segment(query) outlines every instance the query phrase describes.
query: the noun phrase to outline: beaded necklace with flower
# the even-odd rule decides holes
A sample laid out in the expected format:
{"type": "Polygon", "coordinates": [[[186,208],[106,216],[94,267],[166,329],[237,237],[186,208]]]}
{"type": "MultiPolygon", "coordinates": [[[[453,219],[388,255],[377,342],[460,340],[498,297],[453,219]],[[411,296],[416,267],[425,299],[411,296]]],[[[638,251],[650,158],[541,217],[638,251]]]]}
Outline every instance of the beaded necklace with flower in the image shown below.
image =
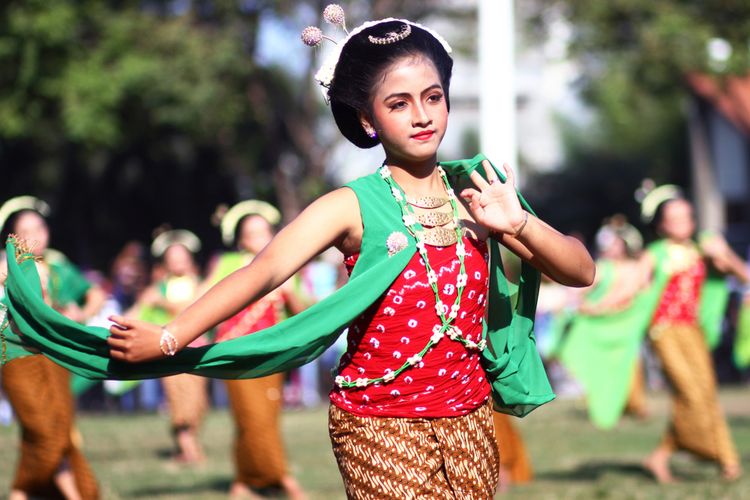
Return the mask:
{"type": "Polygon", "coordinates": [[[418,221],[401,187],[393,180],[390,169],[386,164],[379,169],[380,175],[390,188],[393,197],[400,207],[404,224],[407,230],[416,239],[416,246],[427,270],[428,281],[434,293],[436,302],[435,309],[440,322],[433,327],[432,335],[426,345],[396,370],[388,370],[383,376],[375,378],[358,378],[354,380],[339,375],[335,377],[335,384],[342,388],[365,387],[372,384],[389,382],[409,368],[419,364],[428,350],[446,336],[470,349],[484,350],[486,342],[483,338],[478,343],[464,338],[460,329],[451,323],[458,315],[463,291],[467,283],[468,276],[465,271],[465,262],[466,250],[462,238],[462,231],[459,221],[458,203],[443,168],[438,165],[437,170],[446,190],[453,212],[453,221],[457,237],[456,252],[459,262],[459,270],[456,283],[457,294],[454,303],[449,307],[441,301],[439,294],[437,274],[430,265],[424,238],[424,228],[418,221]]]}

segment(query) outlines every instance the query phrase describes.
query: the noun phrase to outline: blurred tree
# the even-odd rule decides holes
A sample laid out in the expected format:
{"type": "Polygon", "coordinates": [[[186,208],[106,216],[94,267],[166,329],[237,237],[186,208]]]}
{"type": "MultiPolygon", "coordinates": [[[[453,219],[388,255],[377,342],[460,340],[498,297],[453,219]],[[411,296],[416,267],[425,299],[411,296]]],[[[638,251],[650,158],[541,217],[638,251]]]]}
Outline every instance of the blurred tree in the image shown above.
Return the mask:
{"type": "Polygon", "coordinates": [[[580,91],[595,113],[594,123],[585,128],[570,127],[567,136],[569,151],[567,172],[557,176],[572,180],[578,193],[587,184],[592,190],[580,194],[590,199],[598,199],[607,186],[616,186],[614,182],[591,183],[592,180],[619,179],[628,186],[606,192],[605,202],[578,213],[587,230],[608,213],[604,212],[619,205],[633,213],[634,204],[632,194],[640,177],[650,175],[660,182],[675,182],[686,185],[689,174],[685,101],[687,91],[684,76],[694,71],[722,74],[746,73],[750,65],[749,37],[750,29],[750,2],[743,0],[667,0],[655,2],[650,0],[615,0],[604,2],[596,0],[537,2],[537,15],[532,17],[529,27],[536,35],[552,34],[546,30],[561,17],[571,24],[573,31],[569,51],[581,68],[580,91]],[[718,45],[723,52],[710,54],[709,48],[718,45]]]}
{"type": "MultiPolygon", "coordinates": [[[[270,197],[274,186],[260,175],[276,162],[262,135],[278,126],[274,104],[290,100],[291,86],[284,73],[254,65],[253,58],[260,16],[269,6],[257,1],[249,8],[247,2],[103,2],[93,1],[35,0],[0,5],[0,158],[4,180],[2,198],[27,191],[48,198],[56,209],[59,241],[83,258],[101,266],[103,251],[134,237],[148,240],[150,231],[162,222],[191,227],[210,235],[209,216],[219,201],[234,201],[243,192],[233,189],[231,177],[250,176],[253,194],[270,197]],[[261,84],[275,89],[265,102],[253,102],[251,89],[261,84]]],[[[285,2],[276,2],[273,7],[283,12],[285,2]]]]}
{"type": "MultiPolygon", "coordinates": [[[[325,175],[329,151],[338,134],[328,137],[316,123],[325,105],[311,81],[319,51],[306,49],[295,36],[306,24],[321,24],[323,0],[109,0],[12,0],[0,3],[0,177],[0,201],[21,193],[35,194],[51,202],[54,210],[52,225],[55,244],[85,264],[102,268],[127,239],[149,240],[151,231],[162,223],[194,229],[211,249],[219,247],[218,233],[210,224],[210,215],[219,203],[232,203],[246,197],[261,197],[279,204],[289,219],[309,201],[331,187],[325,175]],[[299,51],[306,67],[296,73],[284,58],[261,62],[258,56],[264,29],[281,31],[274,39],[276,52],[299,51]]],[[[351,1],[345,7],[354,25],[376,14],[422,17],[438,2],[351,1]]]]}

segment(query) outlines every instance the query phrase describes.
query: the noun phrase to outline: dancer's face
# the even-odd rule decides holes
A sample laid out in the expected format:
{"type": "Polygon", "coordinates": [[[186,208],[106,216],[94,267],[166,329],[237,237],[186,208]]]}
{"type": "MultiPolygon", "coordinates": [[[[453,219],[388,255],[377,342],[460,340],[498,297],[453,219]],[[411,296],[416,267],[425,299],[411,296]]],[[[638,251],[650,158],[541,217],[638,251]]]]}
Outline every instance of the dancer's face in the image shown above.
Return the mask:
{"type": "Polygon", "coordinates": [[[602,257],[612,259],[621,259],[627,257],[627,248],[623,239],[619,237],[613,237],[607,246],[602,250],[601,255],[602,257]]]}
{"type": "Polygon", "coordinates": [[[385,71],[381,81],[375,88],[371,101],[371,116],[360,116],[362,123],[366,130],[369,126],[374,128],[386,152],[388,163],[415,163],[434,160],[447,127],[448,111],[444,92],[439,75],[433,63],[424,56],[410,56],[398,60],[385,71]]]}
{"type": "Polygon", "coordinates": [[[270,242],[273,237],[273,228],[266,219],[258,215],[248,215],[242,222],[240,228],[239,247],[248,252],[254,254],[258,253],[270,242]]]}
{"type": "Polygon", "coordinates": [[[38,213],[31,211],[26,211],[18,215],[12,231],[33,246],[33,251],[35,255],[40,255],[48,248],[49,242],[49,233],[47,225],[45,221],[38,213]]]}
{"type": "Polygon", "coordinates": [[[691,204],[687,200],[678,199],[667,202],[663,205],[661,219],[659,223],[659,231],[665,237],[680,241],[687,240],[692,237],[695,231],[695,223],[691,204]]]}
{"type": "Polygon", "coordinates": [[[164,267],[168,274],[175,276],[184,276],[192,273],[195,269],[193,256],[187,248],[180,244],[171,244],[166,250],[164,254],[164,267]]]}

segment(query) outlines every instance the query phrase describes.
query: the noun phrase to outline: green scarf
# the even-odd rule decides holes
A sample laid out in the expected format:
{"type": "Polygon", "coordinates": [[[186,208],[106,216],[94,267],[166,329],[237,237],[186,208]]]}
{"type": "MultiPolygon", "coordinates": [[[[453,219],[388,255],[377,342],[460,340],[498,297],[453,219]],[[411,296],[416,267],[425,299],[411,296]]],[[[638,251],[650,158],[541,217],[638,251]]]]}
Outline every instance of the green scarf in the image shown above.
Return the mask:
{"type": "MultiPolygon", "coordinates": [[[[82,326],[64,317],[44,304],[36,271],[29,254],[18,253],[14,239],[8,241],[8,275],[5,303],[25,343],[70,370],[89,378],[108,379],[134,379],[151,378],[186,372],[208,377],[229,379],[261,377],[300,366],[316,358],[332,345],[346,327],[382,295],[406,266],[416,251],[416,243],[403,226],[401,210],[378,173],[363,177],[348,184],[358,197],[364,229],[360,255],[347,284],[314,306],[274,326],[250,335],[199,348],[185,348],[175,356],[137,364],[124,363],[109,358],[106,340],[110,333],[104,328],[82,326]],[[395,230],[407,237],[408,246],[389,257],[386,241],[395,230]]],[[[522,416],[554,398],[535,345],[533,326],[540,275],[530,264],[523,262],[517,300],[513,306],[501,261],[499,243],[491,242],[490,293],[485,335],[487,346],[482,353],[484,366],[492,385],[493,399],[498,410],[522,416]]],[[[449,175],[465,178],[480,166],[484,156],[478,155],[472,159],[440,163],[449,175]]],[[[17,355],[21,340],[6,328],[4,332],[8,356],[17,355]]],[[[518,195],[524,207],[531,211],[525,200],[518,195]]],[[[505,176],[495,169],[503,182],[505,176]]]]}
{"type": "Polygon", "coordinates": [[[742,370],[747,369],[750,365],[750,303],[744,301],[740,307],[738,315],[733,353],[735,365],[742,370]]]}
{"type": "MultiPolygon", "coordinates": [[[[587,315],[578,313],[573,316],[559,351],[559,358],[581,384],[585,390],[590,419],[598,428],[610,429],[617,423],[626,403],[640,346],[652,315],[642,312],[649,307],[652,291],[637,295],[631,306],[622,311],[604,315],[587,315]]],[[[615,269],[611,262],[601,260],[597,265],[597,273],[600,278],[599,282],[586,299],[594,304],[603,299],[613,286],[615,269]]]]}

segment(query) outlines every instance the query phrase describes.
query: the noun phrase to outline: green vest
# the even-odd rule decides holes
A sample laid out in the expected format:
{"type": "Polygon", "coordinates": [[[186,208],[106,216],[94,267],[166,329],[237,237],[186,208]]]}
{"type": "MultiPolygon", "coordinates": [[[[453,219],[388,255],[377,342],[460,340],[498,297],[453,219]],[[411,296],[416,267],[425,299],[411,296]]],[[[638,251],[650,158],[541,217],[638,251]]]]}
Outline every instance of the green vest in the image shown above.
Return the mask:
{"type": "MultiPolygon", "coordinates": [[[[404,228],[400,207],[393,198],[387,185],[377,173],[357,179],[347,185],[358,197],[364,230],[359,258],[346,285],[307,310],[274,326],[250,335],[199,348],[185,348],[175,356],[144,363],[131,364],[109,359],[106,340],[110,333],[104,328],[86,327],[70,321],[45,305],[41,298],[35,267],[23,254],[16,259],[9,258],[6,304],[26,343],[72,371],[90,378],[126,379],[152,378],[182,372],[187,372],[209,377],[231,379],[260,377],[300,366],[316,358],[332,345],[346,327],[382,295],[406,266],[416,251],[416,242],[404,228]],[[408,246],[389,257],[386,241],[395,230],[407,237],[408,246]]],[[[533,323],[541,274],[524,261],[515,302],[510,293],[501,261],[499,243],[492,241],[490,245],[490,292],[485,336],[487,345],[482,354],[484,367],[492,384],[493,399],[498,410],[521,416],[554,398],[535,344],[533,323]]],[[[484,156],[478,155],[472,159],[440,163],[449,175],[464,178],[480,166],[484,156]]],[[[15,241],[8,239],[8,255],[16,255],[15,241]]],[[[7,343],[18,343],[19,339],[6,329],[7,343]]],[[[527,211],[531,209],[519,194],[527,211]]],[[[503,182],[506,177],[496,169],[503,182]]]]}

